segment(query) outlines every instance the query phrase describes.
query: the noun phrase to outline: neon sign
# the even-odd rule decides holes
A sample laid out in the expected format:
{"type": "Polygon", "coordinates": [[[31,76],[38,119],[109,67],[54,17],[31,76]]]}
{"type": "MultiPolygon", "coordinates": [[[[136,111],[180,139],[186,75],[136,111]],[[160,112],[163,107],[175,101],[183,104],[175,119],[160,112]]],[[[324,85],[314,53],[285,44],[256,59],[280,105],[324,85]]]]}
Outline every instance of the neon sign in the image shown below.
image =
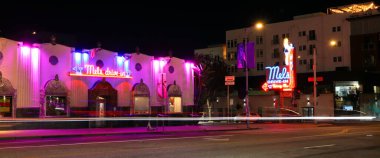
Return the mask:
{"type": "Polygon", "coordinates": [[[128,72],[124,72],[115,70],[108,68],[105,70],[102,69],[93,65],[86,65],[83,67],[79,65],[78,65],[73,68],[73,72],[71,72],[70,71],[69,76],[76,76],[93,77],[97,77],[116,78],[132,78],[130,73],[128,72]]]}
{"type": "Polygon", "coordinates": [[[295,53],[293,45],[289,43],[288,39],[286,38],[284,39],[284,43],[285,65],[283,66],[279,66],[265,67],[266,71],[266,80],[267,80],[262,86],[262,90],[267,91],[273,89],[278,89],[284,91],[293,91],[296,85],[295,82],[295,73],[296,73],[293,60],[295,55],[295,53]]]}

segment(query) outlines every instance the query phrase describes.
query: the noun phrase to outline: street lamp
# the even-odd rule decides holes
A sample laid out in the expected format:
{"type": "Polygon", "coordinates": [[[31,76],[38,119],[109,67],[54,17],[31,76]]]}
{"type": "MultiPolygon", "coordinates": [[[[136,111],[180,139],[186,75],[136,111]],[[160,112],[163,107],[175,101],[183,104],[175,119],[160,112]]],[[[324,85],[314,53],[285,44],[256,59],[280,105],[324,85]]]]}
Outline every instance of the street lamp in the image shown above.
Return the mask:
{"type": "Polygon", "coordinates": [[[258,22],[255,24],[255,28],[258,30],[259,30],[263,29],[264,25],[262,22],[258,22]]]}
{"type": "MultiPolygon", "coordinates": [[[[248,45],[248,37],[247,27],[245,30],[246,39],[244,44],[245,52],[245,68],[246,86],[246,94],[245,98],[246,106],[245,111],[246,109],[246,116],[247,118],[250,117],[249,96],[248,76],[248,53],[247,49],[248,45]]],[[[256,30],[262,30],[264,28],[264,24],[261,22],[257,22],[255,25],[256,30]]],[[[251,128],[249,126],[249,119],[247,119],[247,128],[251,128]]]]}

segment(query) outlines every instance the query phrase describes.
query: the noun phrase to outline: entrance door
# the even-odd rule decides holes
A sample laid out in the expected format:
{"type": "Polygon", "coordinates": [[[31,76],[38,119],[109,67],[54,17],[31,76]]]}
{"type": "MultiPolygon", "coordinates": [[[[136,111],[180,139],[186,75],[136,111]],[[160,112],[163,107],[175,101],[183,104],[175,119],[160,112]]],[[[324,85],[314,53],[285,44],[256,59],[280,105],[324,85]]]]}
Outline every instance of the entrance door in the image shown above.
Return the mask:
{"type": "Polygon", "coordinates": [[[95,113],[91,114],[91,116],[100,117],[106,117],[115,116],[114,114],[116,110],[117,104],[117,92],[111,85],[111,84],[105,81],[97,81],[92,88],[88,90],[88,102],[89,110],[91,111],[95,111],[95,113]]]}
{"type": "Polygon", "coordinates": [[[169,112],[179,113],[182,112],[181,97],[170,97],[169,100],[169,112]]]}
{"type": "Polygon", "coordinates": [[[96,109],[97,117],[105,117],[105,109],[106,101],[105,97],[98,96],[96,102],[96,109]]]}
{"type": "Polygon", "coordinates": [[[303,107],[302,109],[302,113],[304,117],[309,117],[314,116],[314,108],[312,107],[303,107]]]}

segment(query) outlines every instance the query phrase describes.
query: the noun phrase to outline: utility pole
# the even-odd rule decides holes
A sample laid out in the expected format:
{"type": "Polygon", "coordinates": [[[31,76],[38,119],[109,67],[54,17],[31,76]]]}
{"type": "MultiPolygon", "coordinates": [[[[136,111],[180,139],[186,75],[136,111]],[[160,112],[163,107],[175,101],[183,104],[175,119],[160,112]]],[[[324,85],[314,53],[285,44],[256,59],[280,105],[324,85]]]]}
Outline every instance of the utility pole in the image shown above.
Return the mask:
{"type": "MultiPolygon", "coordinates": [[[[247,124],[247,128],[251,128],[249,126],[249,121],[248,117],[250,116],[249,101],[249,96],[248,92],[249,94],[248,77],[248,51],[247,53],[248,40],[246,40],[245,43],[245,67],[246,83],[246,98],[245,96],[246,102],[246,110],[247,124]]],[[[248,39],[248,36],[247,29],[246,27],[245,31],[247,39],[248,39]]]]}

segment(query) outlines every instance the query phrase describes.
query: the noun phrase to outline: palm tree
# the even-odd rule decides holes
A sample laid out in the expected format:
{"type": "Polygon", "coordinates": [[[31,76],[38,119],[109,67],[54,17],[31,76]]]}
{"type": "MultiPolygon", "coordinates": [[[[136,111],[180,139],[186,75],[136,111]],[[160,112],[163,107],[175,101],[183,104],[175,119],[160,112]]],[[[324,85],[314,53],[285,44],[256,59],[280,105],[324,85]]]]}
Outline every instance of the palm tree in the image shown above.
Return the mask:
{"type": "Polygon", "coordinates": [[[201,69],[200,74],[198,74],[198,84],[197,88],[198,92],[197,100],[198,104],[198,107],[204,107],[205,104],[208,110],[208,114],[210,117],[211,113],[211,109],[216,101],[218,96],[222,92],[226,90],[225,83],[225,76],[228,75],[227,70],[227,64],[219,58],[213,58],[208,55],[197,55],[196,54],[195,59],[197,66],[201,69]]]}

